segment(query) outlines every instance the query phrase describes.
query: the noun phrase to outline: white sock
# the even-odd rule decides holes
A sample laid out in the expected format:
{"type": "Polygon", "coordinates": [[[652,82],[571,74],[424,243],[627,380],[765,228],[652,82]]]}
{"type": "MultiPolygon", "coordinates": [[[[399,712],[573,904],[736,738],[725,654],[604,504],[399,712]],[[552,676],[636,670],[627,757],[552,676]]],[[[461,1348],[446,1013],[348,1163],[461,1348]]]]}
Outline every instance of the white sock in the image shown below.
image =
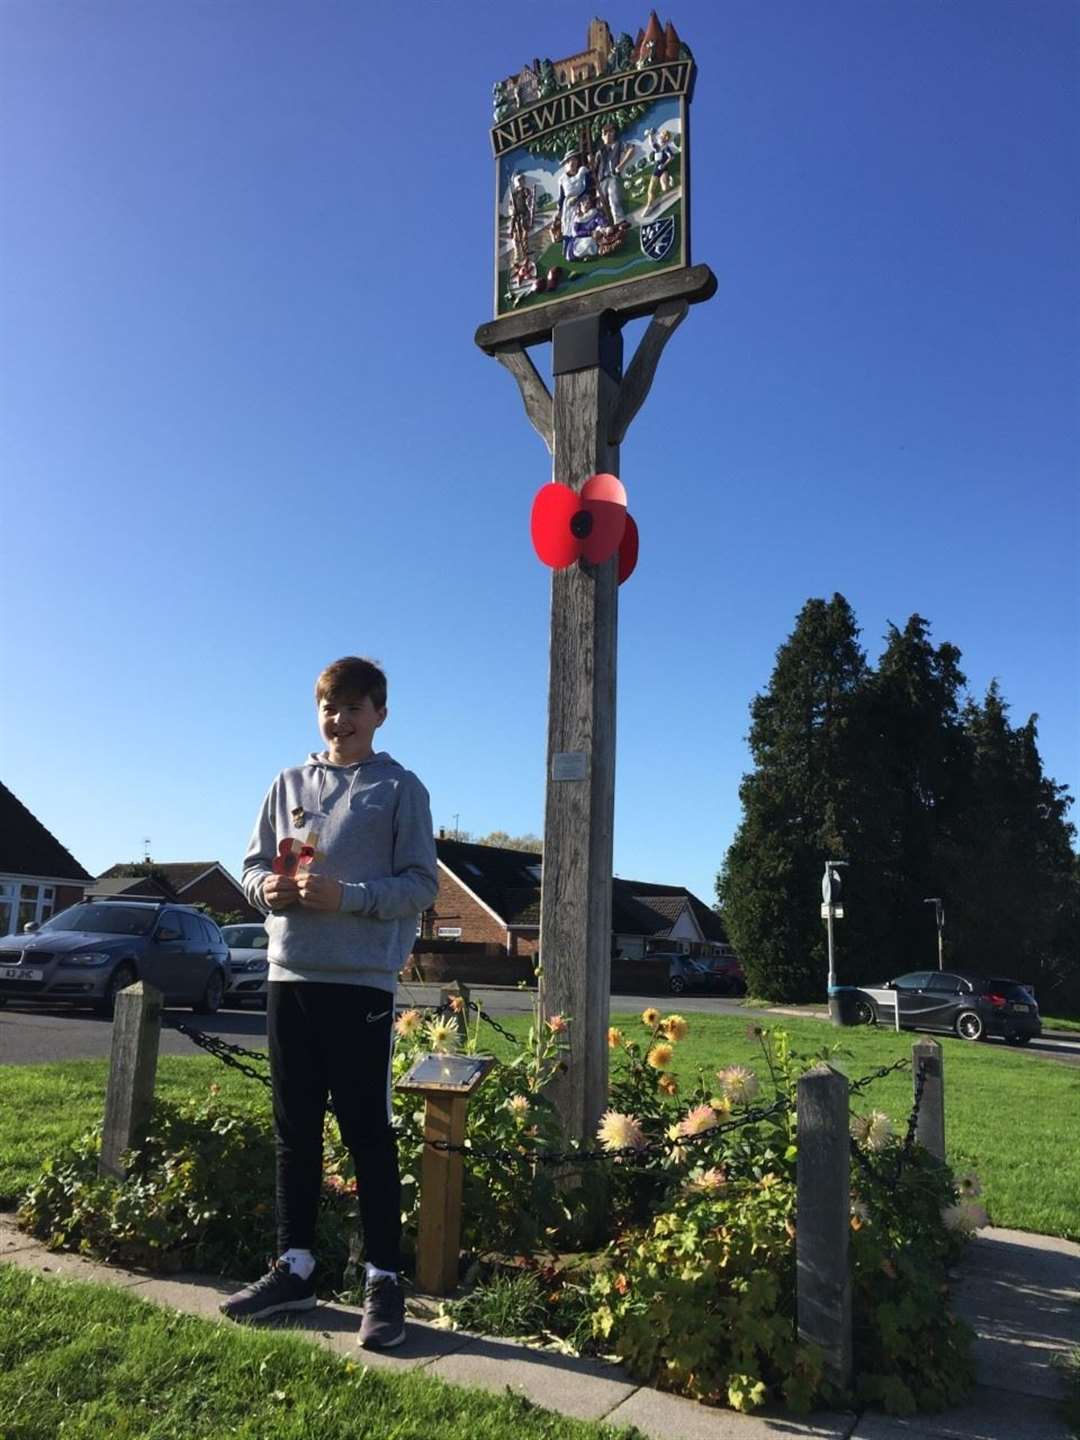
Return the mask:
{"type": "Polygon", "coordinates": [[[367,1261],[366,1267],[368,1280],[373,1280],[379,1278],[387,1278],[396,1281],[398,1280],[398,1273],[380,1269],[367,1261]]]}
{"type": "Polygon", "coordinates": [[[311,1274],[315,1267],[315,1259],[311,1250],[290,1248],[279,1257],[281,1262],[287,1264],[291,1272],[302,1280],[306,1280],[311,1274]]]}

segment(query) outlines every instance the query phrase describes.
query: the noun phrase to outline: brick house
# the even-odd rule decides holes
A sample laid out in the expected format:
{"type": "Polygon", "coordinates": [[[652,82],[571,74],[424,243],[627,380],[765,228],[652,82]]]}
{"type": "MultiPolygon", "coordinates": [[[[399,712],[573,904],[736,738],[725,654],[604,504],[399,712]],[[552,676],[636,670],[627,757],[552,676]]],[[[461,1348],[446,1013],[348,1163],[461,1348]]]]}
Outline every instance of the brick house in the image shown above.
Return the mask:
{"type": "MultiPolygon", "coordinates": [[[[535,853],[474,844],[440,837],[436,842],[440,887],[434,904],[423,916],[421,935],[426,949],[439,940],[449,949],[458,944],[497,946],[505,957],[534,957],[539,947],[542,857],[535,853]]],[[[625,880],[615,876],[613,883],[612,922],[612,954],[638,960],[653,952],[677,950],[696,955],[731,954],[720,917],[685,887],[625,880]]]]}
{"type": "MultiPolygon", "coordinates": [[[[121,864],[114,865],[97,878],[96,887],[104,886],[111,882],[121,882],[124,888],[110,892],[137,895],[154,895],[160,892],[165,898],[174,899],[184,904],[205,904],[217,913],[238,913],[243,921],[258,922],[265,917],[249,904],[238,881],[217,861],[153,863],[155,877],[125,877],[122,873],[128,866],[121,864]],[[141,888],[149,879],[154,889],[141,888]]],[[[95,887],[94,893],[108,893],[95,887]]]]}
{"type": "Polygon", "coordinates": [[[82,899],[86,885],[93,878],[7,787],[0,783],[0,936],[21,933],[25,923],[42,921],[82,899]]]}

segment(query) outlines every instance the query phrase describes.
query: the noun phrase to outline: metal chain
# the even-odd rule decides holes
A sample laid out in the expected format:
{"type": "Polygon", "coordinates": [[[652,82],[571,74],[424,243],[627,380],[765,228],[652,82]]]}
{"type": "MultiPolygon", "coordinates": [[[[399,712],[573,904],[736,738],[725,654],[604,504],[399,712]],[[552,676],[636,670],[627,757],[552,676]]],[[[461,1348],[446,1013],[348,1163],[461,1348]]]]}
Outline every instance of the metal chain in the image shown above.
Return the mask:
{"type": "Polygon", "coordinates": [[[892,1073],[910,1067],[911,1061],[905,1057],[898,1060],[889,1066],[881,1067],[856,1081],[849,1083],[849,1094],[853,1095],[859,1093],[871,1083],[892,1073]]]}
{"type": "Polygon", "coordinates": [[[928,1068],[924,1060],[920,1059],[916,1074],[914,1099],[901,1152],[898,1158],[894,1180],[898,1181],[904,1165],[909,1158],[914,1145],[919,1115],[927,1077],[928,1068]]]}
{"type": "Polygon", "coordinates": [[[612,1150],[587,1150],[555,1152],[514,1149],[482,1150],[466,1144],[454,1145],[444,1140],[423,1140],[425,1145],[445,1153],[458,1153],[479,1159],[487,1159],[510,1163],[534,1162],[551,1165],[566,1165],[618,1160],[640,1161],[652,1155],[673,1153],[788,1110],[791,1103],[785,1098],[780,1098],[769,1106],[748,1111],[738,1119],[718,1124],[695,1135],[681,1137],[677,1140],[659,1139],[640,1147],[630,1146],[612,1150]]]}
{"type": "Polygon", "coordinates": [[[163,1015],[162,1024],[180,1033],[225,1065],[238,1070],[245,1075],[258,1081],[269,1088],[271,1083],[269,1075],[246,1064],[235,1056],[247,1056],[265,1063],[269,1058],[266,1053],[247,1050],[163,1015]]]}

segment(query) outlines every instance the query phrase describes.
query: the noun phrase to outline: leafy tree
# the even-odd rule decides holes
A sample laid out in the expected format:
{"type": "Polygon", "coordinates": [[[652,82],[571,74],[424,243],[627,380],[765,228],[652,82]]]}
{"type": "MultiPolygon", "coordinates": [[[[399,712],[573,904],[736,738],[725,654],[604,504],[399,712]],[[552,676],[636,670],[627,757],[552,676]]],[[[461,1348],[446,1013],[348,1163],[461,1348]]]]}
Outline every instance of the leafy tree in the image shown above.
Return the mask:
{"type": "Polygon", "coordinates": [[[496,830],[487,835],[476,840],[475,843],[483,845],[541,854],[543,850],[543,843],[542,838],[530,833],[520,836],[512,836],[501,830],[496,830]]]}

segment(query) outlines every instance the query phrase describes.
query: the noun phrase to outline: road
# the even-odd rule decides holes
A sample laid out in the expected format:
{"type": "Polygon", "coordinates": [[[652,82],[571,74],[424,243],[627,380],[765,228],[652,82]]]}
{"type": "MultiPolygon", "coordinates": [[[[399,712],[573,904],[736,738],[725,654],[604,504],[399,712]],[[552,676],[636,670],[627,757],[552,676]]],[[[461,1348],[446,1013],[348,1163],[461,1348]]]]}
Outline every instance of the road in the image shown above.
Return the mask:
{"type": "MultiPolygon", "coordinates": [[[[80,1010],[9,1004],[0,1010],[0,1064],[17,1064],[108,1056],[111,1042],[111,1023],[80,1010]]],[[[612,1013],[638,1012],[651,1005],[665,1012],[728,1014],[751,1020],[764,1017],[781,1024],[785,1015],[824,1019],[824,1012],[748,1008],[740,999],[685,994],[679,997],[667,996],[612,995],[612,1013]]],[[[253,1048],[265,1047],[265,1016],[260,1010],[223,1010],[214,1016],[195,1016],[185,1009],[168,1012],[177,1020],[228,1041],[253,1048]]],[[[494,1016],[531,1012],[534,996],[528,991],[478,988],[470,992],[475,1001],[494,1016]]],[[[1047,1036],[1013,1053],[1080,1066],[1080,1037],[1073,1041],[1047,1036]]],[[[439,1001],[438,986],[410,984],[399,987],[398,1007],[434,1005],[439,1001]]],[[[162,1031],[161,1053],[171,1055],[199,1053],[189,1039],[167,1028],[162,1031]]],[[[1004,1042],[994,1039],[986,1043],[1004,1048],[1004,1042]]]]}

